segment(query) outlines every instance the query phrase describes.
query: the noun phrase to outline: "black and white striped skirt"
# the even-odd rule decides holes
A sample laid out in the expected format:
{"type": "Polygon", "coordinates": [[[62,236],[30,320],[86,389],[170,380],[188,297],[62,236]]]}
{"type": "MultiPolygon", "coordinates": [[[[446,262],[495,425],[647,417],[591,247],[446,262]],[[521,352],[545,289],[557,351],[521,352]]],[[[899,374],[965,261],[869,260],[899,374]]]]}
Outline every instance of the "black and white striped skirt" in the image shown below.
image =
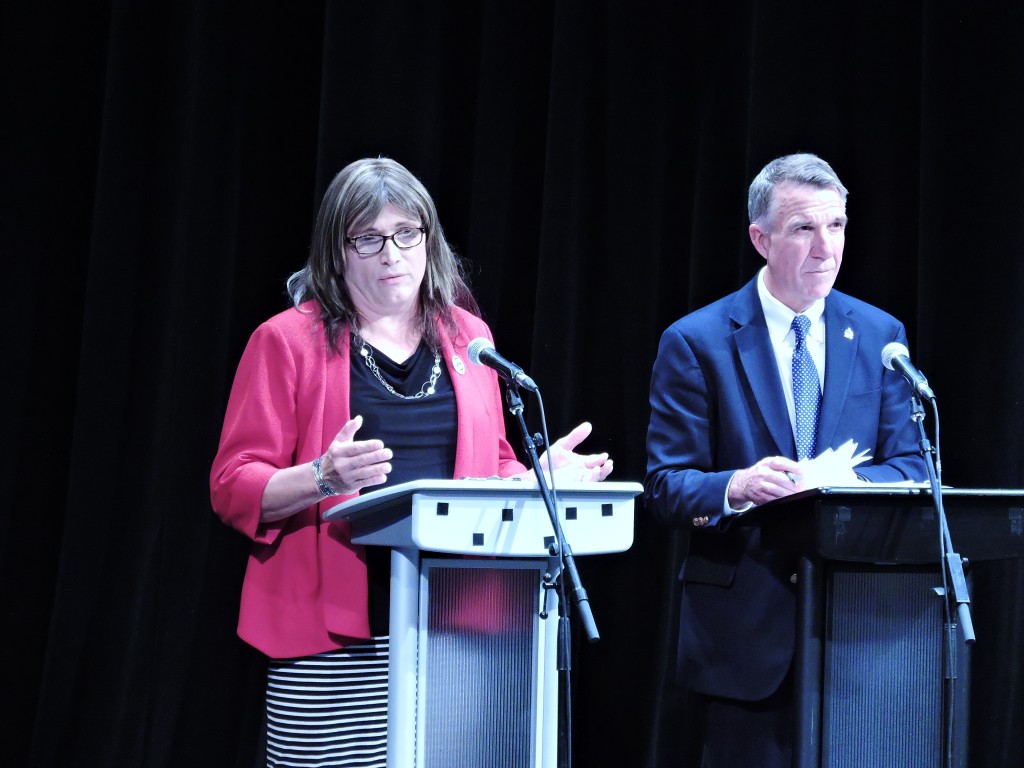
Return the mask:
{"type": "Polygon", "coordinates": [[[335,651],[303,658],[270,661],[266,694],[267,722],[267,768],[285,767],[318,768],[334,767],[382,768],[386,766],[387,718],[388,637],[382,637],[335,651]]]}

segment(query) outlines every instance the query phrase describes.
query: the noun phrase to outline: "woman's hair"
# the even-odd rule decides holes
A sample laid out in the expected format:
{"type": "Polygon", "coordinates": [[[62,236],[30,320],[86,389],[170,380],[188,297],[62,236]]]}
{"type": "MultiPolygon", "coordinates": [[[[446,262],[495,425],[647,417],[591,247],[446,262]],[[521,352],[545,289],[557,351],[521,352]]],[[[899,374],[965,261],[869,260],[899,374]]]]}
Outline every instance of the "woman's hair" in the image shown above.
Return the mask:
{"type": "Polygon", "coordinates": [[[777,185],[788,182],[803,185],[807,185],[821,189],[831,188],[836,190],[845,205],[848,195],[848,191],[829,164],[814,154],[806,153],[798,153],[777,158],[768,163],[753,180],[748,191],[748,222],[761,224],[771,211],[774,189],[777,185]]]}
{"type": "Polygon", "coordinates": [[[371,226],[385,206],[393,204],[411,217],[417,218],[425,229],[426,267],[420,290],[420,328],[423,338],[434,351],[440,348],[438,319],[452,336],[457,330],[451,309],[457,305],[479,316],[479,308],[467,284],[461,261],[446,241],[433,200],[421,182],[401,164],[388,157],[360,159],[343,168],[334,178],[326,190],[315,222],[307,265],[287,279],[287,290],[295,307],[313,298],[318,304],[328,343],[335,352],[339,350],[339,335],[346,324],[358,332],[359,319],[344,279],[348,261],[345,239],[350,231],[371,226]]]}

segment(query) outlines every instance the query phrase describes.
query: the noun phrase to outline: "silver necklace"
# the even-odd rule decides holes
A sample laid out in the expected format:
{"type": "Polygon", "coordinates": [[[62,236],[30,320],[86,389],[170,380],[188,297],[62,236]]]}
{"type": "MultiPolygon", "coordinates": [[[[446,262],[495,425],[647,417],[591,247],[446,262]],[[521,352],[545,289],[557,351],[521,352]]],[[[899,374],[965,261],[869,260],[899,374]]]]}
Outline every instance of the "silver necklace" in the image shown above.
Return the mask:
{"type": "Polygon", "coordinates": [[[371,349],[361,337],[356,335],[356,340],[359,344],[359,352],[368,368],[379,382],[393,395],[403,399],[419,399],[434,394],[436,390],[436,383],[441,374],[440,355],[435,352],[433,365],[430,377],[421,387],[419,391],[412,395],[405,395],[395,390],[383,376],[373,356],[371,349]]]}

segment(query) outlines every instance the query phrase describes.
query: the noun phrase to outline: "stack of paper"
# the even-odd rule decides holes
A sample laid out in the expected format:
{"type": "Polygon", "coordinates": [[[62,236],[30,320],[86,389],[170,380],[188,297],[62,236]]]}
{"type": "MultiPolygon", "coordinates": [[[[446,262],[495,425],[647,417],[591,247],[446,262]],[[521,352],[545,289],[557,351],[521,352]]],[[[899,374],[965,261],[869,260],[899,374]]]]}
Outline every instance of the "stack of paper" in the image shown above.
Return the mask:
{"type": "Polygon", "coordinates": [[[916,482],[911,480],[879,483],[874,483],[858,478],[853,468],[872,459],[867,449],[857,453],[858,444],[851,439],[836,449],[827,449],[815,458],[799,462],[803,472],[801,484],[804,489],[810,489],[829,486],[836,487],[843,487],[863,485],[903,487],[928,487],[928,482],[916,482]]]}
{"type": "Polygon", "coordinates": [[[854,467],[872,459],[867,450],[856,453],[858,446],[853,440],[849,440],[837,449],[829,448],[814,458],[801,461],[800,465],[803,473],[801,484],[806,489],[828,486],[851,486],[865,483],[856,476],[854,467]]]}

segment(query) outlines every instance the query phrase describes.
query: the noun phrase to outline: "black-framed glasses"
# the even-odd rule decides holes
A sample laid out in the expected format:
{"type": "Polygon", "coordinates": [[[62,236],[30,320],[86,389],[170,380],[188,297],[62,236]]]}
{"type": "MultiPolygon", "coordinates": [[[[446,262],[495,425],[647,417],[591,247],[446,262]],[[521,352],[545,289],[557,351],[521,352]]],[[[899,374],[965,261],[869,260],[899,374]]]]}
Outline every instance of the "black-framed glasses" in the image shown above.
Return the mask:
{"type": "Polygon", "coordinates": [[[418,228],[406,227],[398,230],[390,235],[371,234],[358,236],[353,238],[345,238],[346,242],[352,245],[357,253],[361,255],[372,255],[382,251],[387,240],[392,240],[399,249],[407,249],[417,246],[423,241],[426,230],[423,226],[418,228]]]}

